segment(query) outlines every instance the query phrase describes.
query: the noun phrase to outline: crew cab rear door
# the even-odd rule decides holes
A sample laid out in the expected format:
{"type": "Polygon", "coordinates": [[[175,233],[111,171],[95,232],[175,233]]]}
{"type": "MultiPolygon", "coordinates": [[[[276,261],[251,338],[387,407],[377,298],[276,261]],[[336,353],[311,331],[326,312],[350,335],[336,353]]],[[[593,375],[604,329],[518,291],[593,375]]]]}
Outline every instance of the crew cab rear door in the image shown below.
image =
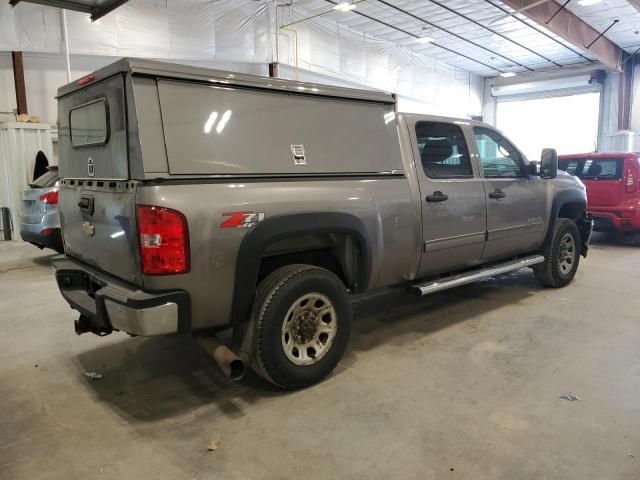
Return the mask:
{"type": "Polygon", "coordinates": [[[486,191],[487,213],[487,241],[482,261],[490,261],[532,251],[541,245],[544,237],[547,213],[544,181],[528,174],[524,157],[515,146],[504,137],[502,133],[485,126],[473,126],[472,130],[475,137],[474,147],[481,167],[486,191]]]}
{"type": "Polygon", "coordinates": [[[412,116],[413,120],[407,122],[413,150],[419,184],[423,234],[422,253],[417,276],[425,276],[464,268],[479,263],[485,242],[486,218],[486,203],[483,182],[479,175],[478,165],[472,161],[469,142],[462,125],[446,121],[432,120],[428,117],[421,121],[419,116],[412,116]]]}

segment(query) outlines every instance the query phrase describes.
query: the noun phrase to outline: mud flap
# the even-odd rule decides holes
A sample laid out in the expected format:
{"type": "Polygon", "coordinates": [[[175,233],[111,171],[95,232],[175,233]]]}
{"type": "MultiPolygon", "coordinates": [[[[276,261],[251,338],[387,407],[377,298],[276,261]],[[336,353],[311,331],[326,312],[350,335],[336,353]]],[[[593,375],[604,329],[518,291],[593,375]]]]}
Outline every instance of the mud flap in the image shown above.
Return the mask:
{"type": "Polygon", "coordinates": [[[594,222],[591,214],[585,211],[582,217],[577,220],[576,224],[579,230],[581,237],[581,255],[586,258],[588,253],[589,243],[593,232],[594,222]]]}

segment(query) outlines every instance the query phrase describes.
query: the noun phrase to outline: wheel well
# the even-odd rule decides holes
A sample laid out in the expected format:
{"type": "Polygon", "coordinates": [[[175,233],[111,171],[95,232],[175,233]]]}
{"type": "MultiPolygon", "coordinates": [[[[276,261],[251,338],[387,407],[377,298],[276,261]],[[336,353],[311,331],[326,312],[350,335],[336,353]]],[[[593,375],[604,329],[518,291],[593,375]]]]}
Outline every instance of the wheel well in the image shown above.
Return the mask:
{"type": "Polygon", "coordinates": [[[563,205],[558,212],[558,218],[565,218],[575,220],[579,219],[585,209],[585,204],[580,202],[570,202],[563,205]]]}
{"type": "Polygon", "coordinates": [[[329,233],[321,234],[294,236],[279,240],[269,245],[263,254],[260,263],[258,282],[277,269],[287,265],[299,263],[313,265],[326,269],[338,276],[349,289],[353,289],[357,286],[357,282],[362,261],[361,251],[358,241],[351,235],[343,233],[329,233]]]}

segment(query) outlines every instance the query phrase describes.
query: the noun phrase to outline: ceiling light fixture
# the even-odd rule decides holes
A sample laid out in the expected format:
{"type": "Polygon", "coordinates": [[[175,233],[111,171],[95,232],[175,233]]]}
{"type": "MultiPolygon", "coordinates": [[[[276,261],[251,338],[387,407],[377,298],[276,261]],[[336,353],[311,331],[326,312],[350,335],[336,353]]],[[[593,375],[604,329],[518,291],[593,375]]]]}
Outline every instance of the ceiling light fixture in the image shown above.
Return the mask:
{"type": "Polygon", "coordinates": [[[579,0],[578,3],[579,5],[584,6],[588,6],[597,4],[602,2],[602,0],[579,0]]]}
{"type": "Polygon", "coordinates": [[[336,5],[335,5],[333,9],[342,12],[348,12],[353,10],[356,8],[356,4],[354,3],[347,2],[343,2],[336,5]]]}
{"type": "Polygon", "coordinates": [[[501,77],[506,78],[515,77],[517,74],[514,72],[504,72],[500,74],[501,77]]]}
{"type": "Polygon", "coordinates": [[[422,37],[418,37],[414,40],[418,43],[425,44],[430,43],[434,41],[434,38],[429,36],[420,36],[422,37]]]}

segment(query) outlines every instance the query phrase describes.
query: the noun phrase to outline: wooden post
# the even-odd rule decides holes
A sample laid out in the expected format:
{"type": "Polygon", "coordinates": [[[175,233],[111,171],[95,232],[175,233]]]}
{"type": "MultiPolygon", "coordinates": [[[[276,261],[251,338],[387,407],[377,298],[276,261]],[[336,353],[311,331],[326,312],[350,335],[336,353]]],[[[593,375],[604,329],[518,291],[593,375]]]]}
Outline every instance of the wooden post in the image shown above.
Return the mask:
{"type": "Polygon", "coordinates": [[[18,114],[28,114],[25,83],[24,76],[24,69],[22,52],[16,52],[12,52],[12,56],[14,79],[18,114]]]}

